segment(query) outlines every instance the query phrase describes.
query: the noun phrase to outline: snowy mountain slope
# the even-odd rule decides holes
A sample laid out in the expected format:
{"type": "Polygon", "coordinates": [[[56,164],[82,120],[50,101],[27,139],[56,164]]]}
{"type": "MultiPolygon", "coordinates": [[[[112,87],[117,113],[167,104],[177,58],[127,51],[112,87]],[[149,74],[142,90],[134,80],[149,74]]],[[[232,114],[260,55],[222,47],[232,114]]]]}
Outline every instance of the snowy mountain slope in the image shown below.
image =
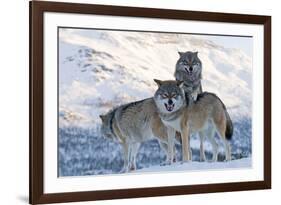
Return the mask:
{"type": "Polygon", "coordinates": [[[99,114],[107,112],[111,107],[131,101],[141,99],[152,96],[156,88],[153,78],[164,79],[174,79],[173,75],[178,55],[177,51],[199,51],[199,56],[203,63],[203,89],[217,94],[224,102],[228,108],[232,118],[251,117],[251,86],[252,82],[251,77],[252,72],[251,63],[251,58],[240,50],[231,49],[227,49],[212,42],[197,36],[168,34],[164,33],[147,33],[112,31],[99,31],[72,29],[61,29],[59,39],[59,62],[60,124],[62,126],[72,124],[83,126],[93,126],[93,124],[100,123],[97,117],[99,114]]]}

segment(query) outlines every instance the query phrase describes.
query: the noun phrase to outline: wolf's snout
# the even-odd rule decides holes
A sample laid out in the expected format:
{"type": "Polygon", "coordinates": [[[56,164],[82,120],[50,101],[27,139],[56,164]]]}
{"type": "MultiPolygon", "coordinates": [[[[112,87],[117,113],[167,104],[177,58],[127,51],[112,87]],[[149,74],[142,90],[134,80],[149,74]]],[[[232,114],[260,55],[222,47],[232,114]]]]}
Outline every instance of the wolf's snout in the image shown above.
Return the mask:
{"type": "Polygon", "coordinates": [[[191,72],[193,71],[193,67],[191,65],[189,68],[190,73],[191,72]]]}
{"type": "Polygon", "coordinates": [[[170,105],[174,104],[173,103],[173,102],[170,98],[168,101],[169,106],[170,105]]]}

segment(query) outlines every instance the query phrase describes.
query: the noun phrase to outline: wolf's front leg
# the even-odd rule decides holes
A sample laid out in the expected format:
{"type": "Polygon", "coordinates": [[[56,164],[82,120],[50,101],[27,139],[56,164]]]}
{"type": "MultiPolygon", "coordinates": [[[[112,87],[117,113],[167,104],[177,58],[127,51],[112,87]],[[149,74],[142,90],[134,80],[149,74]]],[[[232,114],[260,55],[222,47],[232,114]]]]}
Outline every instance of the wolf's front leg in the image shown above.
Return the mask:
{"type": "MultiPolygon", "coordinates": [[[[168,145],[166,141],[165,143],[160,141],[159,142],[161,148],[165,153],[166,157],[166,161],[161,163],[160,165],[163,166],[168,165],[170,162],[169,156],[168,145]]],[[[174,153],[173,162],[176,162],[176,154],[175,145],[174,147],[174,153]]]]}
{"type": "Polygon", "coordinates": [[[175,133],[176,133],[174,129],[170,127],[167,128],[168,136],[168,163],[171,164],[174,162],[174,152],[175,150],[174,151],[175,143],[174,144],[175,137],[175,133]]]}
{"type": "Polygon", "coordinates": [[[183,128],[181,133],[182,139],[182,149],[183,157],[183,161],[191,161],[192,157],[192,154],[190,148],[190,136],[189,127],[187,126],[183,128]]]}

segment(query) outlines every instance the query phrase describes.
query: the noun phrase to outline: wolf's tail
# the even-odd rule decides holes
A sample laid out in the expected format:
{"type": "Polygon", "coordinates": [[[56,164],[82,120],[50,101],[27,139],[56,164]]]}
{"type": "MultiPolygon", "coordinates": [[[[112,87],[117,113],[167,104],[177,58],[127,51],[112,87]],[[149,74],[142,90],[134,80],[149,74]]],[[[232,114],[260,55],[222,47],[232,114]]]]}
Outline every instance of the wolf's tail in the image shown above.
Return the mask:
{"type": "Polygon", "coordinates": [[[233,133],[233,124],[231,119],[226,109],[225,108],[226,122],[226,127],[225,136],[227,140],[231,140],[233,133]]]}

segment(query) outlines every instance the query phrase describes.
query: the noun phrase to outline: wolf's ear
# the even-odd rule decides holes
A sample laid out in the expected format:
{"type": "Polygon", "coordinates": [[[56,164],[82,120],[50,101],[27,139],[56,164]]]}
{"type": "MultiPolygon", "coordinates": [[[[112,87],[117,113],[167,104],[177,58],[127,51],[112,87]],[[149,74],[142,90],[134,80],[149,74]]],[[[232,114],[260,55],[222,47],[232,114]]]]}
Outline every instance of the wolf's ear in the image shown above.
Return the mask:
{"type": "Polygon", "coordinates": [[[196,54],[194,55],[198,56],[198,51],[197,51],[193,53],[196,54]]]}
{"type": "Polygon", "coordinates": [[[155,79],[154,80],[157,84],[159,88],[161,86],[163,82],[161,80],[155,79]]]}
{"type": "Polygon", "coordinates": [[[179,56],[181,57],[184,53],[185,52],[180,52],[178,51],[179,56]]]}
{"type": "Polygon", "coordinates": [[[105,116],[103,115],[99,115],[100,118],[103,122],[105,120],[105,116]]]}
{"type": "Polygon", "coordinates": [[[184,83],[184,81],[177,81],[177,86],[181,88],[183,87],[184,83]]]}

